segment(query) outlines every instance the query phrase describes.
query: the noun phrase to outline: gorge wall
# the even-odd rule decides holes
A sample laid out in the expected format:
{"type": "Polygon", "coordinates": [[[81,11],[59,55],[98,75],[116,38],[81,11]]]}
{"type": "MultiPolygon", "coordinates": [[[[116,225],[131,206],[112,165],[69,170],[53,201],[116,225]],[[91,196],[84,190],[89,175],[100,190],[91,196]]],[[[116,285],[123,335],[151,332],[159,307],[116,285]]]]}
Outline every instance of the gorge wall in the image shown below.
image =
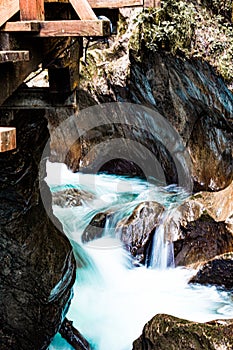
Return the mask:
{"type": "MultiPolygon", "coordinates": [[[[65,316],[72,296],[72,287],[75,277],[75,263],[70,243],[62,231],[62,226],[59,231],[50,221],[41,200],[39,190],[39,165],[44,147],[49,135],[47,125],[43,110],[12,111],[1,109],[1,125],[11,125],[17,128],[17,149],[0,155],[0,182],[1,186],[0,199],[0,214],[1,284],[0,288],[1,298],[0,314],[1,320],[1,349],[23,349],[27,350],[46,349],[54,335],[58,330],[65,316]]],[[[51,195],[47,185],[43,183],[43,191],[47,191],[48,201],[51,195]]]]}

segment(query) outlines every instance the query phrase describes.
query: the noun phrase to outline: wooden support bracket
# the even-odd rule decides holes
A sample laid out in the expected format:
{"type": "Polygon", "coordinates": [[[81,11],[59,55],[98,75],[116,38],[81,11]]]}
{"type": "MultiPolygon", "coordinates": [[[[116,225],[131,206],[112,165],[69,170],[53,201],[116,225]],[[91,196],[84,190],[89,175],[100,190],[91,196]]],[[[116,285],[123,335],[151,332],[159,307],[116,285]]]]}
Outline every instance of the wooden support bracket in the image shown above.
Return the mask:
{"type": "Polygon", "coordinates": [[[12,127],[0,127],[0,152],[4,152],[12,150],[16,148],[16,128],[12,127]]]}
{"type": "Polygon", "coordinates": [[[91,20],[65,20],[63,21],[50,21],[32,22],[28,21],[8,22],[5,25],[0,31],[7,32],[34,32],[34,35],[38,37],[60,37],[73,36],[77,37],[94,36],[110,36],[110,21],[106,21],[98,20],[95,21],[91,20]]]}
{"type": "Polygon", "coordinates": [[[30,59],[29,55],[29,51],[25,51],[22,50],[18,51],[0,51],[0,63],[13,62],[25,61],[29,61],[30,59]]]}
{"type": "Polygon", "coordinates": [[[88,1],[89,0],[69,0],[69,1],[75,10],[81,20],[98,20],[98,19],[91,7],[88,1]]]}

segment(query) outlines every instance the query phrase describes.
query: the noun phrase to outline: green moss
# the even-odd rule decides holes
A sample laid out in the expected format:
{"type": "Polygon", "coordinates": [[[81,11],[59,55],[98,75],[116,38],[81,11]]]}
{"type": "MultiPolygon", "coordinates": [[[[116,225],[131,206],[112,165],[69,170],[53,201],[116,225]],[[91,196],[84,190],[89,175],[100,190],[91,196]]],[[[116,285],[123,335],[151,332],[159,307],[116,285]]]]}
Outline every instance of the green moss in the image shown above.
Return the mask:
{"type": "Polygon", "coordinates": [[[146,9],[139,14],[136,19],[137,28],[136,32],[132,35],[130,42],[131,48],[139,60],[145,48],[153,51],[160,50],[164,50],[170,52],[175,55],[181,54],[188,58],[195,57],[201,58],[209,62],[224,79],[230,84],[233,82],[233,67],[232,63],[233,53],[233,25],[229,19],[229,13],[231,13],[233,4],[232,0],[221,1],[209,0],[198,1],[166,0],[161,0],[161,9],[146,9]]]}

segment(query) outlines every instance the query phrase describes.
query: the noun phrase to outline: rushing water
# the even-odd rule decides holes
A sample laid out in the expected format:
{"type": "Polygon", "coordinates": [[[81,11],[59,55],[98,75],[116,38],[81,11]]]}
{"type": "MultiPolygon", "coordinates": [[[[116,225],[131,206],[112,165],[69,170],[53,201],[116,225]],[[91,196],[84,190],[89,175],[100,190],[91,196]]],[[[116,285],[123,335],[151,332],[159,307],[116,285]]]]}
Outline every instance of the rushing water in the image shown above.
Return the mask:
{"type": "MultiPolygon", "coordinates": [[[[208,287],[196,285],[188,285],[188,281],[195,271],[183,268],[167,268],[167,264],[171,266],[173,262],[172,245],[164,240],[164,232],[162,223],[158,228],[154,237],[150,268],[133,266],[131,259],[118,240],[114,236],[114,229],[118,221],[129,215],[138,204],[146,200],[157,201],[166,207],[165,219],[172,209],[184,200],[187,196],[185,192],[172,186],[163,188],[140,179],[134,179],[102,174],[100,175],[74,174],[68,171],[64,165],[48,164],[48,174],[47,181],[52,191],[70,188],[75,188],[92,194],[91,198],[84,198],[82,207],[62,208],[54,206],[54,213],[63,224],[64,230],[72,242],[78,262],[83,262],[77,271],[77,278],[74,288],[74,297],[67,317],[74,321],[74,325],[89,341],[94,350],[132,350],[132,342],[141,334],[144,324],[158,313],[165,313],[190,320],[204,322],[218,318],[233,318],[233,305],[230,295],[213,287],[208,287]],[[81,234],[97,212],[110,211],[114,213],[113,219],[106,222],[104,237],[83,245],[81,241],[81,234]]],[[[73,349],[58,334],[49,348],[51,350],[60,350],[73,349]]]]}

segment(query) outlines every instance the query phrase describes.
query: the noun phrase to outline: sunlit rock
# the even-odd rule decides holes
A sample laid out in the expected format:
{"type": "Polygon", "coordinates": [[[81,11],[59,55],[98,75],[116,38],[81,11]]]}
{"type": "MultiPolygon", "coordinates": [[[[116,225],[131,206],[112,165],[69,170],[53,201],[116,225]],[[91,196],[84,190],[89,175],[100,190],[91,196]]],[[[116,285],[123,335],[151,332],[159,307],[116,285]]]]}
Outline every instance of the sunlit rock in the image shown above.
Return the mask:
{"type": "Polygon", "coordinates": [[[207,350],[211,349],[215,350],[230,349],[233,347],[233,340],[232,336],[233,332],[233,320],[218,320],[206,323],[197,323],[162,314],[158,314],[144,326],[142,335],[133,343],[133,350],[155,350],[159,349],[164,350],[170,349],[179,350],[189,349],[198,350],[207,350]]]}
{"type": "Polygon", "coordinates": [[[215,285],[229,289],[233,289],[233,252],[231,253],[227,253],[216,257],[212,259],[202,266],[198,272],[190,281],[190,283],[197,283],[205,285],[215,285]]]}
{"type": "Polygon", "coordinates": [[[116,237],[120,239],[123,243],[128,251],[130,251],[133,257],[140,263],[145,262],[146,255],[149,249],[149,245],[152,241],[154,230],[159,223],[161,218],[162,213],[164,212],[164,208],[161,204],[154,202],[146,202],[138,205],[133,212],[128,218],[124,219],[117,224],[116,231],[116,237]]]}

